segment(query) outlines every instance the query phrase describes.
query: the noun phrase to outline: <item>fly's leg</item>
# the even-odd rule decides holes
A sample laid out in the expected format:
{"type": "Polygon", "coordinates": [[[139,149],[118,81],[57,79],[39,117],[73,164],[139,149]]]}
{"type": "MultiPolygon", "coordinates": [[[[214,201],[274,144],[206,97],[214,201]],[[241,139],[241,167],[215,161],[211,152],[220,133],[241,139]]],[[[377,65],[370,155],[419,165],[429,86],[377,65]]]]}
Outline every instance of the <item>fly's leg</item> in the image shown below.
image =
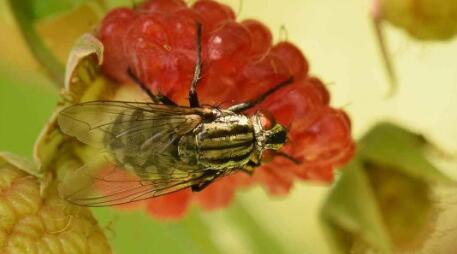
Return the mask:
{"type": "Polygon", "coordinates": [[[196,64],[192,81],[189,93],[189,103],[190,107],[199,107],[199,102],[196,90],[198,83],[201,78],[202,61],[201,57],[202,53],[202,26],[199,22],[196,25],[196,30],[197,34],[196,41],[197,49],[196,64]]]}
{"type": "Polygon", "coordinates": [[[291,77],[286,80],[278,84],[256,98],[252,100],[234,105],[228,108],[228,110],[229,110],[236,113],[240,113],[257,105],[264,101],[267,97],[271,95],[278,90],[284,87],[293,83],[294,79],[295,78],[291,77]]]}
{"type": "MultiPolygon", "coordinates": [[[[256,161],[251,159],[244,167],[240,169],[240,171],[249,175],[250,176],[252,176],[257,168],[261,166],[261,162],[260,161],[256,161]]],[[[288,160],[297,165],[298,165],[302,162],[300,160],[286,153],[279,151],[272,151],[274,152],[274,156],[279,156],[284,158],[288,160]]]]}
{"type": "Polygon", "coordinates": [[[195,184],[191,186],[192,193],[193,192],[199,192],[201,191],[211,184],[216,178],[212,178],[212,179],[207,180],[201,183],[195,184]]]}
{"type": "Polygon", "coordinates": [[[156,97],[162,104],[167,105],[173,106],[177,106],[178,105],[166,96],[159,93],[156,97]]]}
{"type": "MultiPolygon", "coordinates": [[[[240,169],[240,171],[249,175],[252,176],[256,168],[260,167],[262,163],[258,162],[257,162],[251,159],[244,167],[240,169]]],[[[297,165],[298,165],[302,162],[300,160],[286,153],[279,151],[274,151],[274,156],[279,156],[285,158],[293,163],[297,165]]]]}
{"type": "Polygon", "coordinates": [[[136,76],[130,68],[127,70],[129,77],[149,96],[153,102],[157,104],[161,103],[165,105],[176,106],[176,104],[166,96],[160,94],[158,95],[153,94],[151,90],[136,76]]]}
{"type": "Polygon", "coordinates": [[[279,156],[285,158],[289,160],[295,164],[297,165],[301,163],[301,161],[299,159],[295,158],[292,156],[286,153],[279,151],[274,151],[274,155],[277,156],[279,156]]]}
{"type": "Polygon", "coordinates": [[[251,159],[244,167],[239,170],[251,176],[252,176],[254,172],[254,170],[260,166],[261,166],[261,163],[257,161],[255,161],[251,159]]]}
{"type": "Polygon", "coordinates": [[[201,191],[211,184],[211,183],[221,175],[221,172],[217,170],[207,170],[202,177],[204,180],[191,186],[191,190],[194,192],[198,192],[201,191]]]}

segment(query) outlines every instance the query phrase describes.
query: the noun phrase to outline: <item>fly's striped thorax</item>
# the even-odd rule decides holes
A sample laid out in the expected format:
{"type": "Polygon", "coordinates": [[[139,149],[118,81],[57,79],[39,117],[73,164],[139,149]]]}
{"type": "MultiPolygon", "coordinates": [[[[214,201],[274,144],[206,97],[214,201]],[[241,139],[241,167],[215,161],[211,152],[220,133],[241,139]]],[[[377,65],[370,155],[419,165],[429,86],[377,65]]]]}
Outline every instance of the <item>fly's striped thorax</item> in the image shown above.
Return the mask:
{"type": "Polygon", "coordinates": [[[254,130],[251,122],[245,115],[227,115],[216,119],[208,123],[203,123],[197,128],[192,136],[184,139],[180,142],[179,149],[180,155],[189,158],[195,156],[195,162],[206,168],[219,169],[240,168],[248,162],[255,149],[255,143],[254,130]]]}

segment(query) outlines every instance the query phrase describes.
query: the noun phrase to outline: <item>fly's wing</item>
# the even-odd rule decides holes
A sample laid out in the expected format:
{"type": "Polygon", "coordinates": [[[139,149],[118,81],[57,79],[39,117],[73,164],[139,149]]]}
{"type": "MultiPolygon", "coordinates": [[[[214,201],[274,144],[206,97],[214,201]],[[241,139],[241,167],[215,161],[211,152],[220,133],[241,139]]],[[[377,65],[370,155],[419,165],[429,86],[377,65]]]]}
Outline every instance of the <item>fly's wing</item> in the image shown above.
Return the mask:
{"type": "Polygon", "coordinates": [[[59,113],[58,119],[58,123],[62,131],[66,134],[75,137],[82,142],[99,148],[118,149],[122,149],[127,154],[137,154],[143,151],[149,151],[153,150],[158,151],[162,150],[178,137],[191,131],[203,120],[196,110],[190,108],[161,105],[150,103],[120,102],[114,101],[94,101],[74,105],[66,108],[59,113]]]}
{"type": "Polygon", "coordinates": [[[205,170],[177,163],[173,153],[176,149],[175,140],[185,134],[193,130],[203,119],[195,109],[180,107],[173,107],[148,103],[121,102],[109,101],[94,101],[71,106],[61,111],[58,117],[58,122],[61,129],[65,134],[75,137],[82,142],[100,148],[104,148],[98,157],[82,168],[67,173],[60,184],[60,192],[64,198],[73,203],[88,206],[105,206],[129,203],[176,191],[200,183],[213,176],[205,170]]]}
{"type": "Polygon", "coordinates": [[[143,200],[174,192],[194,185],[198,185],[208,181],[220,177],[215,171],[208,170],[183,171],[174,169],[170,169],[166,178],[163,174],[157,174],[151,171],[148,176],[144,175],[140,177],[133,173],[120,168],[114,164],[107,164],[98,162],[84,166],[67,174],[59,185],[59,193],[63,198],[71,203],[84,206],[94,207],[120,205],[143,200]]]}

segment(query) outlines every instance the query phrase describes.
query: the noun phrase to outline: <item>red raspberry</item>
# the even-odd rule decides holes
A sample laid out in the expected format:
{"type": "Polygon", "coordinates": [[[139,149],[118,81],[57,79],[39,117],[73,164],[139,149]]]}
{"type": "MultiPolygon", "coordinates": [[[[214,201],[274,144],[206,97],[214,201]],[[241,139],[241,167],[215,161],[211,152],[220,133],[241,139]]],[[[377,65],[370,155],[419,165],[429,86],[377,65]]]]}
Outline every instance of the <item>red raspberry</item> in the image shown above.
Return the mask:
{"type": "Polygon", "coordinates": [[[202,16],[208,26],[206,29],[209,31],[212,31],[218,27],[218,26],[227,21],[235,21],[235,14],[231,8],[225,5],[216,2],[211,0],[198,0],[192,7],[196,12],[202,16]]]}
{"type": "Polygon", "coordinates": [[[234,179],[226,177],[218,181],[217,185],[213,184],[209,186],[202,191],[198,193],[196,193],[195,197],[197,202],[199,203],[201,207],[207,210],[213,210],[218,208],[227,206],[233,200],[237,186],[232,183],[234,179]],[[206,202],[207,200],[211,200],[211,202],[206,202]]]}
{"type": "MultiPolygon", "coordinates": [[[[199,22],[204,27],[206,27],[206,24],[202,17],[195,11],[191,9],[186,8],[174,12],[167,16],[167,22],[165,26],[170,36],[171,43],[174,49],[182,49],[189,50],[189,55],[196,56],[196,23],[199,22]]],[[[206,48],[207,37],[208,31],[203,30],[204,36],[203,42],[204,44],[203,48],[206,48]]]]}
{"type": "Polygon", "coordinates": [[[251,35],[248,29],[234,21],[228,21],[212,32],[208,42],[208,54],[207,59],[210,65],[211,63],[216,61],[220,61],[220,68],[233,70],[237,68],[236,67],[245,57],[251,51],[251,35]]]}
{"type": "Polygon", "coordinates": [[[180,0],[156,0],[152,1],[146,1],[142,4],[139,7],[139,11],[148,12],[148,13],[155,12],[163,12],[167,13],[187,8],[187,4],[184,1],[180,0]]]}
{"type": "Polygon", "coordinates": [[[275,54],[282,59],[289,69],[291,74],[297,79],[300,79],[304,77],[308,74],[308,68],[309,70],[308,64],[305,58],[299,49],[294,45],[288,42],[282,42],[275,45],[272,49],[272,53],[275,54]]]}
{"type": "Polygon", "coordinates": [[[128,65],[123,51],[125,34],[133,21],[135,20],[136,14],[133,10],[125,8],[120,8],[112,11],[106,16],[101,25],[101,28],[99,32],[99,38],[103,43],[105,48],[104,57],[103,71],[107,73],[116,80],[120,81],[124,81],[128,80],[127,73],[128,65]]]}
{"type": "Polygon", "coordinates": [[[352,140],[350,137],[350,124],[347,120],[346,114],[341,111],[333,109],[329,107],[325,107],[312,113],[310,119],[303,120],[298,124],[306,131],[292,132],[290,133],[292,142],[291,141],[292,152],[302,158],[304,164],[309,164],[313,166],[325,164],[332,164],[339,161],[339,154],[352,144],[352,140]]]}
{"type": "Polygon", "coordinates": [[[259,60],[255,59],[248,62],[239,70],[238,81],[239,92],[236,102],[241,102],[247,100],[252,99],[254,94],[260,94],[273,87],[283,81],[288,79],[291,75],[287,67],[279,57],[269,54],[259,60]]]}
{"type": "Polygon", "coordinates": [[[148,0],[135,11],[126,9],[118,9],[111,12],[102,23],[99,36],[105,47],[105,61],[103,69],[108,76],[120,82],[132,83],[126,75],[128,67],[155,93],[161,92],[179,105],[188,105],[188,93],[196,62],[196,22],[202,23],[202,55],[203,61],[202,78],[197,88],[201,104],[220,105],[224,107],[255,98],[269,89],[293,76],[294,83],[277,91],[249,113],[259,110],[272,115],[273,119],[289,128],[289,141],[282,150],[301,162],[296,164],[281,156],[272,156],[250,176],[240,173],[219,180],[201,192],[192,194],[188,189],[146,201],[149,213],[161,218],[182,217],[192,199],[205,209],[213,209],[226,206],[230,203],[237,188],[246,187],[255,182],[262,182],[270,193],[276,195],[286,194],[293,185],[294,179],[326,181],[331,181],[335,167],[343,165],[353,156],[355,146],[350,133],[351,129],[350,120],[343,111],[333,109],[329,106],[330,96],[323,83],[318,78],[308,76],[309,66],[307,60],[296,46],[288,42],[282,42],[272,46],[272,33],[260,22],[253,20],[245,20],[240,24],[235,21],[235,14],[229,7],[210,0],[199,0],[190,9],[180,0],[148,0]]]}
{"type": "Polygon", "coordinates": [[[314,77],[310,77],[307,81],[307,85],[308,90],[313,90],[308,92],[310,95],[313,94],[312,97],[317,99],[318,97],[318,101],[323,105],[328,105],[330,102],[330,95],[323,82],[319,79],[314,77]]]}
{"type": "MultiPolygon", "coordinates": [[[[291,86],[283,88],[265,100],[260,106],[260,108],[268,108],[271,113],[276,117],[276,120],[286,126],[292,124],[296,128],[301,128],[304,123],[314,116],[313,112],[328,104],[327,98],[328,94],[326,90],[322,90],[322,87],[317,86],[316,84],[307,80],[298,80],[291,86]],[[283,99],[287,97],[287,100],[283,99]]],[[[293,132],[294,129],[290,130],[293,132]]]]}
{"type": "Polygon", "coordinates": [[[197,90],[203,104],[210,105],[221,105],[226,106],[235,104],[236,98],[233,98],[233,94],[238,92],[241,90],[239,85],[235,77],[231,74],[221,72],[215,68],[208,67],[203,69],[202,79],[199,85],[197,90]],[[220,87],[224,87],[224,89],[220,89],[220,87]]]}
{"type": "Polygon", "coordinates": [[[183,217],[185,214],[189,206],[192,194],[191,189],[185,189],[180,191],[161,196],[154,198],[154,202],[147,202],[146,208],[150,213],[159,218],[167,220],[172,219],[179,217],[183,217]]]}
{"type": "Polygon", "coordinates": [[[293,187],[293,176],[290,171],[279,169],[277,167],[273,167],[266,165],[255,170],[253,177],[256,181],[262,182],[267,191],[271,194],[280,196],[288,194],[289,190],[293,187]]]}
{"type": "Polygon", "coordinates": [[[266,26],[260,22],[255,20],[250,19],[248,20],[244,20],[241,24],[245,27],[250,31],[252,37],[252,41],[251,54],[260,56],[260,57],[269,52],[272,46],[272,34],[266,26]]]}

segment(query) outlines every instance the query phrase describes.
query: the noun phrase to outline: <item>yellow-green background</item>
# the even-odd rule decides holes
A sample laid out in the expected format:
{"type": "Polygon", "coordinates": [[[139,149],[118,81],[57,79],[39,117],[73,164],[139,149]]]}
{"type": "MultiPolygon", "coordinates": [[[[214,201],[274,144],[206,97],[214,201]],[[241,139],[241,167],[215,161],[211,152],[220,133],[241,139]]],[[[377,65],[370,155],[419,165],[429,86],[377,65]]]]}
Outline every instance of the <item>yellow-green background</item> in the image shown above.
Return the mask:
{"type": "MultiPolygon", "coordinates": [[[[240,12],[238,18],[258,18],[270,27],[278,41],[281,24],[286,26],[289,40],[295,43],[303,50],[311,65],[311,72],[325,81],[332,95],[332,104],[337,107],[343,107],[352,117],[354,137],[359,137],[380,119],[392,120],[426,136],[447,151],[457,154],[457,41],[429,43],[418,42],[411,39],[399,29],[387,27],[387,38],[398,75],[400,87],[393,98],[386,99],[388,84],[369,14],[371,5],[369,0],[285,0],[224,0],[240,12]]],[[[229,208],[221,211],[206,213],[196,207],[182,223],[159,223],[141,212],[120,213],[109,209],[93,209],[101,224],[106,226],[107,232],[117,253],[276,253],[281,250],[296,253],[330,253],[316,215],[329,188],[307,183],[297,183],[288,196],[281,198],[271,198],[259,187],[237,194],[237,201],[229,208]]],[[[58,98],[57,92],[27,50],[5,0],[0,0],[0,150],[6,150],[31,157],[34,140],[51,112],[58,98]]],[[[42,35],[46,36],[48,45],[54,49],[63,62],[69,46],[83,28],[90,29],[94,24],[84,19],[66,18],[73,21],[57,26],[53,20],[39,22],[38,29],[42,35]]],[[[446,228],[457,227],[457,219],[446,218],[446,228]]],[[[449,173],[455,175],[455,165],[446,165],[449,173]]],[[[445,237],[440,240],[444,244],[454,241],[445,237]]],[[[110,7],[124,1],[108,1],[110,7]]]]}

